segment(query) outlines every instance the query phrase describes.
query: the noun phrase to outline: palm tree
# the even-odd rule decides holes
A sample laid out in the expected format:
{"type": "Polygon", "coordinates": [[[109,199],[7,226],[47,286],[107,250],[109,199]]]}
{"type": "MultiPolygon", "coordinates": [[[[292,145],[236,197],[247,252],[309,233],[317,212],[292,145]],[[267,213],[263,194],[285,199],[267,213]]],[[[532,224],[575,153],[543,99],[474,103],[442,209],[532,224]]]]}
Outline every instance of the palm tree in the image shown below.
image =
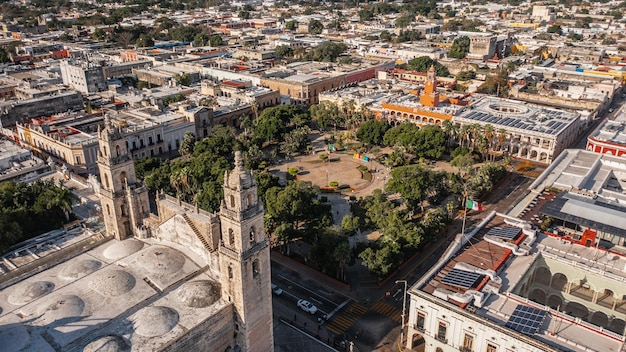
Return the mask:
{"type": "Polygon", "coordinates": [[[465,124],[467,125],[462,125],[459,130],[459,139],[461,143],[461,148],[465,146],[464,140],[468,142],[468,146],[469,148],[469,143],[471,139],[471,130],[470,125],[465,124]]]}
{"type": "Polygon", "coordinates": [[[494,149],[494,145],[495,129],[492,124],[486,124],[484,127],[484,136],[486,137],[487,141],[487,152],[495,158],[495,154],[492,153],[492,149],[494,149]]]}
{"type": "Polygon", "coordinates": [[[344,269],[346,265],[350,262],[351,258],[351,250],[347,242],[340,242],[334,250],[333,255],[334,259],[338,262],[339,266],[338,270],[339,270],[338,276],[340,280],[345,280],[345,273],[344,269]]]}
{"type": "Polygon", "coordinates": [[[472,150],[476,149],[476,144],[478,136],[481,134],[482,130],[482,126],[478,123],[474,123],[469,126],[471,138],[472,146],[472,150]]]}
{"type": "Polygon", "coordinates": [[[53,196],[49,200],[47,205],[48,209],[58,208],[64,212],[66,218],[66,222],[69,222],[69,217],[72,209],[72,205],[74,201],[78,201],[80,199],[71,190],[63,186],[63,181],[61,180],[58,187],[53,188],[53,196]]]}
{"type": "Polygon", "coordinates": [[[252,111],[254,114],[254,119],[257,120],[258,118],[258,112],[259,104],[257,100],[255,98],[253,101],[252,99],[251,106],[252,111]]]}
{"type": "Polygon", "coordinates": [[[247,138],[248,134],[248,129],[252,127],[253,121],[250,115],[245,115],[240,118],[240,127],[243,127],[244,131],[244,137],[247,138]]]}
{"type": "Polygon", "coordinates": [[[445,120],[442,124],[442,129],[445,134],[446,138],[446,146],[449,146],[449,142],[451,138],[451,136],[453,125],[451,121],[449,120],[445,120]]]}
{"type": "Polygon", "coordinates": [[[507,131],[503,128],[502,128],[498,130],[497,139],[497,146],[500,147],[507,139],[507,131]]]}

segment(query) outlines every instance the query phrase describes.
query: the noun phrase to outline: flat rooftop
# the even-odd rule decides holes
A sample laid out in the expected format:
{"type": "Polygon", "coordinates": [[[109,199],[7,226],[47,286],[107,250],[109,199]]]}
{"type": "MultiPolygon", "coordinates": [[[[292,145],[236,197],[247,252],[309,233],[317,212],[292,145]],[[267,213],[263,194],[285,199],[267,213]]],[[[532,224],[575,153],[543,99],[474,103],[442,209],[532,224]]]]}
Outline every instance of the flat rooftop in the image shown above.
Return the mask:
{"type": "Polygon", "coordinates": [[[607,120],[588,137],[598,140],[621,145],[626,145],[626,112],[622,109],[621,109],[614,120],[607,120]]]}
{"type": "Polygon", "coordinates": [[[454,116],[454,119],[462,119],[477,123],[493,125],[495,129],[504,128],[508,130],[515,129],[521,130],[525,133],[531,131],[552,136],[556,136],[560,134],[578,119],[578,114],[565,111],[530,105],[526,103],[513,100],[490,97],[484,97],[477,100],[454,116]]]}
{"type": "Polygon", "coordinates": [[[559,156],[530,187],[533,192],[540,193],[545,187],[553,187],[567,191],[584,195],[603,202],[626,207],[626,159],[610,155],[577,149],[566,149],[559,156]]]}
{"type": "Polygon", "coordinates": [[[484,324],[500,329],[508,329],[507,334],[524,341],[531,339],[544,343],[547,351],[550,347],[560,350],[577,351],[620,352],[624,341],[624,332],[626,309],[615,303],[621,300],[624,291],[626,257],[615,253],[562,240],[558,235],[551,235],[538,232],[529,222],[494,212],[472,231],[464,235],[459,234],[440,260],[411,290],[420,295],[425,294],[452,304],[465,312],[487,320],[484,324]],[[514,312],[519,306],[537,309],[545,314],[545,319],[538,326],[536,332],[523,333],[505,326],[511,323],[514,312]],[[593,300],[594,290],[602,295],[609,290],[614,294],[593,300]],[[558,291],[556,295],[545,297],[554,291],[558,291]],[[546,290],[544,284],[553,288],[546,290]]]}
{"type": "Polygon", "coordinates": [[[37,351],[82,351],[87,344],[97,341],[103,344],[102,336],[113,340],[109,345],[122,342],[131,346],[133,350],[144,351],[154,350],[172,340],[179,338],[209,317],[217,315],[232,316],[231,303],[220,297],[220,290],[211,274],[217,268],[205,268],[201,258],[195,257],[193,253],[178,245],[128,239],[124,241],[109,240],[98,246],[58,265],[52,267],[0,291],[0,325],[4,326],[0,334],[0,345],[8,351],[32,350],[37,351]]]}

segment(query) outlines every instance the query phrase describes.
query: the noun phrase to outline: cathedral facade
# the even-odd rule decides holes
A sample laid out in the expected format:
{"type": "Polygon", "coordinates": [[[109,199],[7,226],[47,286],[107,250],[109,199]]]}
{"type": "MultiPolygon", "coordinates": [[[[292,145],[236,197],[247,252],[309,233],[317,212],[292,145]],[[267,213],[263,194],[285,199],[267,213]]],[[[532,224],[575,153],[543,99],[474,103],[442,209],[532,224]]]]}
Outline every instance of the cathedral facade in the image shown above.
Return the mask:
{"type": "Polygon", "coordinates": [[[150,213],[147,189],[136,180],[134,166],[123,139],[123,132],[108,121],[99,133],[99,153],[98,162],[101,178],[100,196],[105,227],[99,242],[79,253],[67,254],[67,259],[38,272],[34,272],[0,290],[0,345],[12,351],[250,351],[269,352],[274,351],[269,243],[263,224],[264,207],[258,198],[256,180],[243,166],[241,152],[236,152],[234,169],[226,173],[223,186],[225,198],[218,213],[211,213],[163,194],[156,195],[157,214],[150,213]]]}

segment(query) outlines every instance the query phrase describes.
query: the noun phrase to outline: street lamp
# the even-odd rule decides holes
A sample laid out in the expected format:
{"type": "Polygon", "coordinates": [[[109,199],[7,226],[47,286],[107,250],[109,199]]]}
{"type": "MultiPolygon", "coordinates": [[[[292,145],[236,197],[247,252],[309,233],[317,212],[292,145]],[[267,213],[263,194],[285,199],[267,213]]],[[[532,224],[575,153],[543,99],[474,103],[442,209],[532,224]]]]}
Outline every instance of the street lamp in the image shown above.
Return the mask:
{"type": "Polygon", "coordinates": [[[403,301],[402,316],[401,337],[400,344],[402,345],[404,341],[404,337],[405,319],[406,303],[407,285],[407,281],[405,280],[396,280],[395,282],[396,284],[403,283],[404,285],[404,292],[403,301]]]}

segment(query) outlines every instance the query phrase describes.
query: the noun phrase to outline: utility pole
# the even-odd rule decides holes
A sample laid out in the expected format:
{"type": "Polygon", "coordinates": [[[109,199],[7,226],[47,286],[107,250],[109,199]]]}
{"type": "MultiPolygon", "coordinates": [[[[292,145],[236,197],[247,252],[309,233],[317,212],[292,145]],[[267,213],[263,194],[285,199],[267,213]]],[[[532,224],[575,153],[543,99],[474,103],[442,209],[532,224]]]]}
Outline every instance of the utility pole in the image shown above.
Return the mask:
{"type": "Polygon", "coordinates": [[[404,285],[404,293],[403,300],[402,317],[401,336],[400,345],[402,345],[404,341],[404,335],[405,321],[406,305],[407,285],[407,281],[405,280],[396,280],[395,282],[396,284],[403,283],[404,285]]]}

